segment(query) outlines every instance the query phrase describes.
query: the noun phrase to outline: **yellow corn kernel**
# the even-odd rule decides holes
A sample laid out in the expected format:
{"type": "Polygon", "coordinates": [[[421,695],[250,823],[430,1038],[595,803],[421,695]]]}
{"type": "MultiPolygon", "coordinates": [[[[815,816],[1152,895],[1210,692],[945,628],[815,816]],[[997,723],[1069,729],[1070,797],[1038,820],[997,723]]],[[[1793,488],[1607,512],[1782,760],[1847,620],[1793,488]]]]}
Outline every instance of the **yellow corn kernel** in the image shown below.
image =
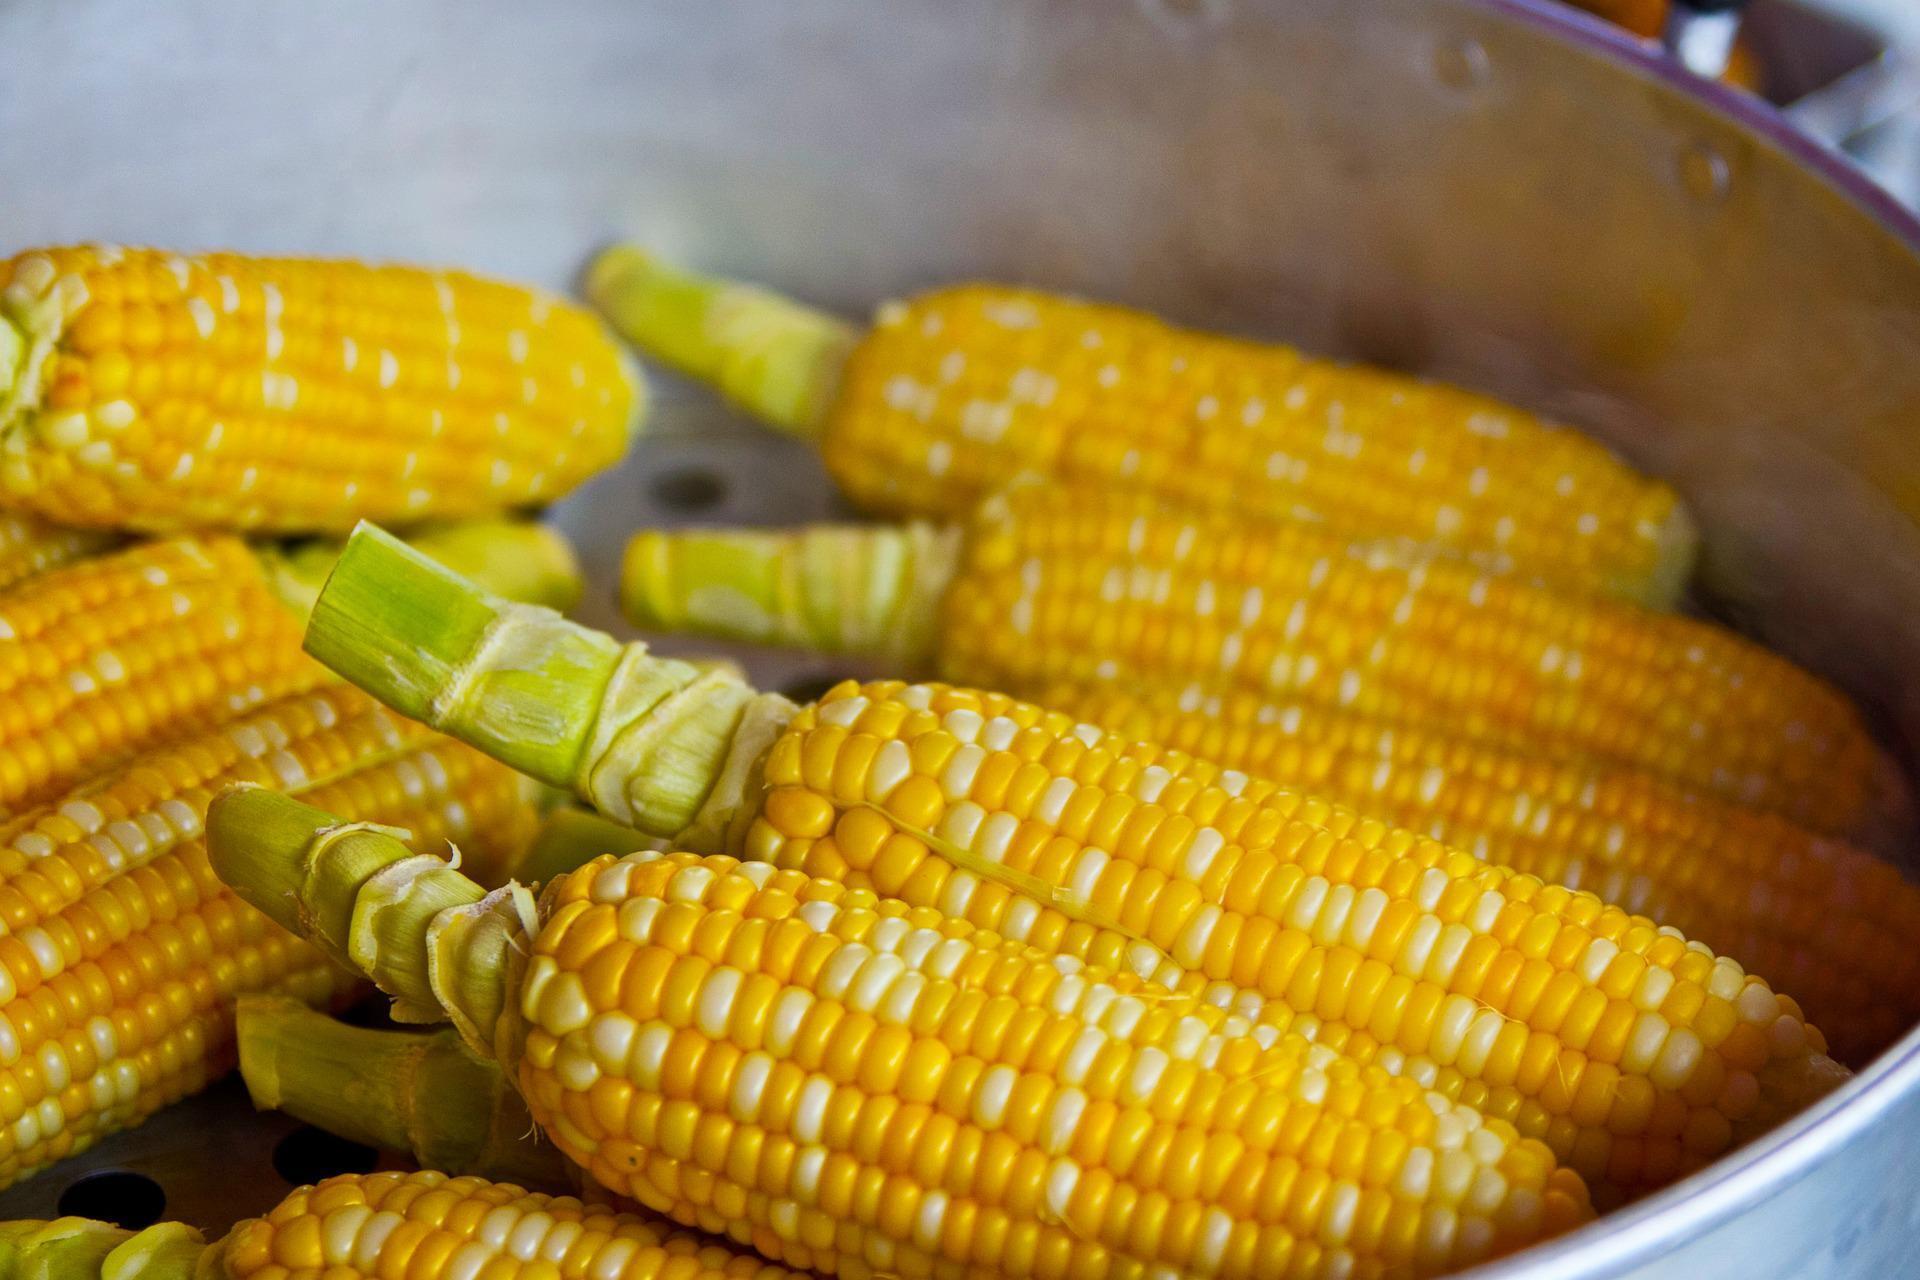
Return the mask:
{"type": "Polygon", "coordinates": [[[856,503],[878,512],[954,519],[1019,475],[1035,474],[1084,490],[1133,489],[1207,510],[1314,520],[1350,537],[1402,537],[1450,548],[1487,566],[1557,579],[1576,590],[1670,604],[1690,570],[1694,540],[1690,522],[1672,490],[1629,469],[1597,442],[1482,395],[1377,369],[1339,364],[1288,348],[1177,328],[1138,311],[1000,285],[965,284],[882,305],[866,333],[761,290],[688,273],[627,245],[607,251],[590,271],[586,289],[624,335],[650,354],[702,378],[775,425],[817,440],[830,471],[856,503]]]}
{"type": "Polygon", "coordinates": [[[1044,1278],[1173,1269],[1187,1274],[1287,1275],[1307,1242],[1331,1254],[1327,1267],[1429,1274],[1507,1251],[1583,1219],[1588,1211],[1580,1181],[1563,1177],[1544,1147],[1376,1066],[1362,1066],[1296,1034],[1257,1033],[1241,1016],[1133,977],[1069,962],[932,910],[722,856],[643,853],[586,866],[548,889],[520,1003],[527,1039],[519,1080],[536,1118],[597,1181],[699,1226],[733,1210],[736,1239],[762,1236],[908,1274],[1026,1271],[1044,1278]],[[1356,1214],[1368,1165],[1398,1193],[1393,1211],[1424,1225],[1397,1235],[1356,1214]],[[594,1004],[574,978],[582,963],[661,973],[660,983],[622,982],[620,1003],[594,1004]],[[1169,1216],[1119,1217],[1108,1211],[1112,1195],[1178,1204],[1169,1216]],[[1231,1195],[1203,1162],[1228,1156],[1243,1185],[1231,1195]],[[621,1081],[625,1112],[590,1105],[606,1079],[621,1081]],[[743,1002],[741,992],[760,979],[777,992],[771,1001],[743,1002]],[[1339,1141],[1303,1148],[1293,1135],[1323,1129],[1339,1141]],[[766,1160],[770,1145],[791,1146],[793,1159],[766,1160]],[[739,1143],[763,1152],[754,1162],[734,1158],[739,1143]]]}
{"type": "Polygon", "coordinates": [[[21,815],[0,836],[0,1180],[3,1186],[133,1124],[222,1074],[232,1065],[232,1000],[240,994],[271,990],[320,1003],[350,989],[343,973],[235,897],[211,872],[202,836],[207,805],[224,785],[247,783],[310,796],[340,813],[406,826],[420,851],[440,852],[457,840],[482,874],[515,854],[538,822],[532,793],[512,771],[387,712],[356,691],[337,685],[290,697],[127,764],[55,804],[21,815]]]}
{"type": "MultiPolygon", "coordinates": [[[[1323,704],[1269,701],[1248,692],[1208,687],[1124,691],[1115,685],[1056,683],[1033,691],[1037,703],[1102,725],[1131,740],[1147,741],[1356,808],[1526,874],[1579,889],[1680,930],[1801,997],[1842,1061],[1862,1063],[1920,1020],[1920,962],[1908,940],[1920,933],[1920,893],[1886,862],[1836,839],[1814,835],[1779,817],[1726,804],[1633,771],[1549,760],[1478,743],[1439,729],[1408,727],[1323,704]]],[[[1622,960],[1606,973],[1623,999],[1644,979],[1622,960]]]]}
{"type": "Polygon", "coordinates": [[[204,536],[139,545],[30,579],[0,596],[0,813],[42,800],[160,740],[259,706],[267,700],[320,683],[327,673],[300,653],[301,620],[270,591],[254,553],[236,539],[204,536]]]}
{"type": "Polygon", "coordinates": [[[16,335],[11,360],[1,358],[0,488],[13,505],[66,524],[161,531],[210,527],[296,532],[347,529],[360,518],[400,521],[485,514],[552,500],[619,457],[627,442],[639,387],[619,351],[589,314],[545,294],[457,273],[355,263],[89,246],[29,251],[0,264],[0,324],[16,335]]]}
{"type": "Polygon", "coordinates": [[[1601,761],[1654,774],[1753,807],[1775,810],[1822,831],[1850,830],[1883,817],[1887,768],[1856,711],[1836,689],[1733,633],[1697,621],[1543,591],[1518,579],[1481,575],[1456,562],[1404,554],[1388,547],[1339,544],[1313,528],[1167,511],[1139,498],[1018,486],[983,506],[944,606],[939,664],[944,675],[983,686],[1023,688],[1060,680],[1172,686],[1213,683],[1434,729],[1553,759],[1601,761]]]}
{"type": "MultiPolygon", "coordinates": [[[[1645,920],[1508,869],[1159,745],[1131,741],[1003,696],[937,685],[844,685],[795,717],[768,757],[770,793],[748,847],[782,868],[805,865],[795,847],[812,843],[779,828],[783,814],[806,811],[809,833],[821,829],[803,779],[775,775],[774,761],[805,759],[810,740],[830,728],[843,747],[862,736],[839,731],[863,720],[864,704],[892,701],[919,712],[873,752],[906,761],[905,769],[855,807],[812,792],[847,818],[891,817],[896,836],[843,840],[841,853],[888,852],[844,866],[842,880],[1020,939],[1058,938],[1068,955],[1120,954],[1133,972],[1286,1030],[1335,1029],[1346,1052],[1519,1118],[1612,1203],[1649,1190],[1669,1174],[1665,1153],[1641,1163],[1617,1155],[1607,1074],[1593,1074],[1593,1058],[1646,1081],[1684,1123],[1704,1102],[1694,1079],[1714,1070],[1749,1076],[1769,1100],[1765,1121],[1814,1098],[1845,1076],[1805,1038],[1802,1019],[1732,961],[1683,945],[1645,920]],[[974,787],[993,753],[982,742],[1011,743],[1032,730],[1076,745],[1024,819],[986,801],[974,787]],[[1695,1025],[1710,994],[1724,991],[1747,1035],[1695,1025]],[[930,861],[952,868],[935,896],[923,896],[917,870],[930,861]],[[921,737],[940,738],[941,751],[916,751],[921,737]],[[1232,809],[1238,821],[1217,825],[1206,818],[1232,809]],[[911,821],[897,801],[911,794],[911,821]]],[[[1698,1167],[1699,1153],[1683,1153],[1679,1168],[1698,1167]]]]}

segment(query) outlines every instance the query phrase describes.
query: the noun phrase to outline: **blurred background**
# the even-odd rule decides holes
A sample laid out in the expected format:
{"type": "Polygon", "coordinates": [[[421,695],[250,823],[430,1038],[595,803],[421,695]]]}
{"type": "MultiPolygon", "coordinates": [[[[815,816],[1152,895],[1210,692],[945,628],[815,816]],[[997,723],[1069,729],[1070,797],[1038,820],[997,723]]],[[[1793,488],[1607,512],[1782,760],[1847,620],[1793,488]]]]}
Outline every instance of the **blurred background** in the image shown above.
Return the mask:
{"type": "Polygon", "coordinates": [[[1719,13],[1737,6],[1699,0],[1692,7],[1706,14],[1675,13],[1669,0],[1576,0],[1576,5],[1652,41],[1681,46],[1690,18],[1710,28],[1692,38],[1713,59],[1719,41],[1713,27],[1739,24],[1736,42],[1726,60],[1723,78],[1778,105],[1811,136],[1848,154],[1905,204],[1920,206],[1920,4],[1913,0],[1752,0],[1741,15],[1719,13]]]}

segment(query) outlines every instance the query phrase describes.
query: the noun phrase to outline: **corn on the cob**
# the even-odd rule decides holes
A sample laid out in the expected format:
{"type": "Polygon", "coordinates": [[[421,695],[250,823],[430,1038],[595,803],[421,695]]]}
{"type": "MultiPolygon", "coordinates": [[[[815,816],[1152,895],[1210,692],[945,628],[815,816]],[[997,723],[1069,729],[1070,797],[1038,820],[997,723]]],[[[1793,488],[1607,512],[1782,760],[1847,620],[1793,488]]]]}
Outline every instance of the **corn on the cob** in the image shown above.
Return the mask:
{"type": "Polygon", "coordinates": [[[183,1224],[165,1223],[136,1232],[81,1218],[0,1223],[0,1275],[85,1280],[433,1280],[455,1276],[502,1280],[802,1280],[801,1276],[709,1239],[673,1227],[650,1214],[589,1206],[577,1199],[530,1193],[515,1185],[424,1171],[341,1175],[294,1191],[263,1218],[246,1220],[213,1244],[183,1224]]]}
{"type": "Polygon", "coordinates": [[[101,531],[65,529],[19,513],[0,512],[0,591],[48,570],[95,553],[112,544],[112,535],[101,531]]]}
{"type": "Polygon", "coordinates": [[[1290,350],[1175,329],[1141,313],[998,286],[966,285],[880,308],[874,329],[856,338],[843,324],[763,292],[681,273],[632,248],[615,248],[594,264],[587,289],[626,337],[680,369],[714,381],[732,398],[777,425],[818,440],[829,469],[857,503],[880,512],[956,518],[1017,475],[1034,471],[1080,487],[1140,489],[1206,509],[1317,520],[1352,537],[1408,537],[1461,552],[1492,568],[1554,578],[1575,589],[1670,605],[1690,570],[1694,534],[1674,492],[1628,469],[1591,440],[1486,397],[1377,370],[1337,365],[1290,350]]]}
{"type": "MultiPolygon", "coordinates": [[[[212,534],[142,544],[39,576],[0,595],[0,815],[54,796],[145,747],[320,683],[326,674],[300,652],[302,617],[339,548],[317,544],[285,553],[212,534]]],[[[423,534],[418,543],[434,554],[446,547],[471,570],[518,595],[558,604],[570,603],[579,578],[564,541],[547,529],[524,523],[489,521],[423,534]],[[484,564],[470,552],[482,543],[495,553],[484,564]]]]}
{"type": "MultiPolygon", "coordinates": [[[[428,1031],[379,1030],[350,1026],[298,1000],[262,994],[240,998],[235,1012],[238,1066],[255,1107],[282,1111],[304,1122],[369,1147],[407,1154],[423,1167],[547,1190],[572,1190],[580,1183],[575,1170],[551,1143],[541,1138],[524,1102],[494,1061],[475,1055],[451,1028],[428,1031]]],[[[589,1182],[580,1190],[591,1194],[598,1189],[589,1182]]]]}
{"type": "Polygon", "coordinates": [[[138,759],[48,808],[21,816],[0,835],[0,1186],[12,1182],[197,1089],[232,1065],[232,1000],[239,992],[275,990],[313,1000],[344,989],[344,975],[228,893],[208,867],[201,827],[209,801],[222,786],[241,781],[301,792],[357,815],[408,822],[423,850],[452,838],[466,843],[478,874],[493,875],[524,842],[535,823],[531,785],[488,759],[393,716],[356,691],[333,685],[276,704],[138,759]]]}
{"type": "Polygon", "coordinates": [[[548,295],[457,273],[334,261],[175,254],[149,249],[78,247],[29,251],[0,264],[0,488],[9,504],[66,524],[161,531],[216,528],[293,532],[344,531],[360,518],[407,521],[495,513],[556,498],[619,457],[628,442],[639,385],[594,317],[548,295]]]}
{"type": "Polygon", "coordinates": [[[1610,1203],[1663,1183],[1823,1092],[1843,1075],[1794,1002],[1675,930],[1357,815],[1151,744],[1132,743],[995,694],[893,683],[841,687],[807,710],[528,608],[495,601],[371,529],[355,536],[313,613],[309,649],[383,699],[555,785],[572,787],[613,818],[695,849],[726,850],[948,912],[1000,934],[1111,968],[1130,968],[1175,989],[1255,1001],[1267,1023],[1297,1028],[1306,1019],[1335,1049],[1437,1082],[1548,1144],[1610,1203]]]}
{"type": "Polygon", "coordinates": [[[1104,684],[1053,684],[1036,692],[1034,701],[1104,727],[1129,740],[1149,741],[1395,822],[1491,861],[1567,886],[1676,927],[1767,978],[1814,1013],[1837,1058],[1857,1065],[1920,1021],[1920,961],[1909,941],[1920,934],[1920,892],[1889,863],[1837,840],[1814,835],[1780,818],[1712,801],[1635,772],[1549,762],[1430,730],[1410,729],[1318,704],[1269,702],[1243,692],[1196,689],[1131,693],[1104,684]]]}
{"type": "Polygon", "coordinates": [[[1895,776],[1845,697],[1823,682],[1723,628],[1612,602],[1583,601],[1384,544],[1346,544],[1314,528],[1172,511],[1141,497],[1018,485],[986,502],[963,534],[840,526],[788,535],[710,530],[640,534],[626,558],[624,598],[634,621],[831,646],[904,636],[934,641],[933,659],[943,677],[987,687],[1024,689],[1053,680],[1101,680],[1141,685],[1218,682],[1455,733],[1557,759],[1596,759],[1650,772],[1829,831],[1877,826],[1898,803],[1895,776]]]}
{"type": "Polygon", "coordinates": [[[1585,1189],[1538,1144],[1421,1088],[1293,1037],[1262,1037],[1195,997],[1143,1001],[1133,985],[925,911],[727,857],[645,852],[593,862],[548,888],[536,929],[504,891],[490,898],[376,829],[350,826],[280,795],[236,791],[217,801],[209,826],[220,867],[284,922],[300,920],[412,1008],[443,1007],[476,1045],[503,1058],[543,1129],[597,1181],[690,1224],[730,1232],[799,1266],[856,1262],[901,1273],[1146,1276],[1153,1273],[1284,1276],[1386,1270],[1430,1274],[1528,1243],[1587,1216],[1585,1189]]]}

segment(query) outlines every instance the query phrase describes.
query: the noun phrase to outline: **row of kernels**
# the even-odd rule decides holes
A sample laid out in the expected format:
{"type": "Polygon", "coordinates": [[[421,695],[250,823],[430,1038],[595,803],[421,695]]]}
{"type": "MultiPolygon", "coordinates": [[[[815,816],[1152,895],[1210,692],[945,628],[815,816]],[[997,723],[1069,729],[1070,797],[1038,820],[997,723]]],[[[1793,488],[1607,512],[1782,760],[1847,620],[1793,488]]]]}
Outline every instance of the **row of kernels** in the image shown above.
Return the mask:
{"type": "MultiPolygon", "coordinates": [[[[1544,1058],[1536,1056],[1524,1062],[1514,1061],[1514,1037],[1501,1031],[1499,1023],[1484,1018],[1479,1021],[1484,1029],[1475,1045],[1488,1040],[1480,1064],[1484,1069],[1490,1062],[1503,1075],[1508,1068],[1499,1064],[1507,1063],[1517,1077],[1524,1068],[1530,1076],[1543,1077],[1550,1070],[1563,1082],[1560,1090],[1567,1096],[1557,1101],[1560,1107],[1572,1108],[1582,1095],[1578,1087],[1585,1076],[1583,1056],[1553,1053],[1544,1058]],[[1506,1034],[1507,1049],[1496,1057],[1492,1047],[1506,1034]]],[[[1467,889],[1443,878],[1433,882],[1438,895],[1431,905],[1461,919],[1492,914],[1496,920],[1506,920],[1506,932],[1511,932],[1526,915],[1498,895],[1490,899],[1484,887],[1467,889]]],[[[1676,1040],[1674,1050],[1663,1059],[1658,1052],[1666,1048],[1668,1038],[1652,1036],[1659,1024],[1647,1021],[1638,1039],[1640,1056],[1648,1058],[1644,1069],[1659,1069],[1669,1082],[1686,1074],[1687,1059],[1694,1055],[1694,1047],[1686,1036],[1676,1040]],[[1657,1047],[1651,1042],[1656,1038],[1661,1040],[1657,1047]]],[[[1593,902],[1564,894],[1548,894],[1540,905],[1559,909],[1616,934],[1628,926],[1625,916],[1617,912],[1610,918],[1593,902]]],[[[1351,846],[1328,841],[1324,834],[1296,833],[1307,853],[1306,860],[1309,864],[1344,857],[1350,870],[1360,866],[1351,846]]],[[[1549,940],[1573,951],[1560,959],[1563,964],[1572,963],[1584,950],[1591,936],[1582,932],[1567,933],[1560,924],[1549,923],[1532,946],[1548,947],[1549,940]]],[[[1596,1121],[1606,1119],[1613,1102],[1601,1084],[1610,1077],[1596,1074],[1586,1086],[1581,1107],[1583,1116],[1595,1116],[1596,1121]]],[[[1655,937],[1641,941],[1643,947],[1664,945],[1675,954],[1665,957],[1668,962],[1695,960],[1697,954],[1672,941],[1655,937]]],[[[1383,861],[1370,855],[1364,861],[1371,864],[1390,881],[1396,868],[1404,877],[1407,866],[1403,857],[1383,861]]],[[[1604,1036],[1624,1055],[1631,1043],[1627,1033],[1642,1023],[1637,1019],[1604,1036]]],[[[1566,1005],[1580,989],[1573,979],[1557,987],[1562,993],[1561,1017],[1565,1016],[1566,1005]]],[[[1596,1019],[1608,1009],[1605,997],[1598,997],[1600,1004],[1587,1003],[1584,1018],[1596,1019]]],[[[1430,1033],[1433,1015],[1415,1015],[1416,1033],[1430,1033]]],[[[1466,1033],[1473,1019],[1457,1022],[1458,1040],[1448,1042],[1466,1045],[1466,1033]]],[[[1489,967],[1496,958],[1482,953],[1479,961],[1474,962],[1475,971],[1491,972],[1489,967]]],[[[1501,971],[1506,975],[1501,981],[1509,982],[1518,976],[1514,961],[1508,960],[1501,971]]],[[[1535,887],[1520,883],[1517,901],[1523,902],[1534,895],[1535,887]]],[[[1635,1104],[1630,1096],[1622,1105],[1621,1118],[1629,1120],[1635,1104]]],[[[1470,870],[1474,864],[1466,858],[1455,871],[1470,870]]],[[[1589,1024],[1583,1023],[1573,1029],[1576,1035],[1593,1033],[1582,1029],[1589,1024]]],[[[1412,892],[1415,886],[1403,880],[1401,892],[1412,892]]],[[[1695,1090],[1709,1094],[1700,1101],[1713,1101],[1711,1090],[1695,1090]]],[[[1535,1039],[1532,1043],[1546,1045],[1550,1043],[1535,1039]]],[[[1337,984],[1345,993],[1348,984],[1337,984]]],[[[1374,839],[1379,838],[1379,832],[1370,832],[1374,839]]],[[[1472,1005],[1458,1006],[1471,1011],[1472,1005]]],[[[1695,962],[1706,963],[1703,956],[1695,962]]],[[[1543,1087],[1537,1079],[1534,1087],[1543,1087]]]]}
{"type": "Polygon", "coordinates": [[[356,1274],[399,1276],[424,1275],[435,1261],[503,1279],[517,1275],[590,1276],[598,1280],[698,1280],[722,1276],[771,1280],[786,1272],[676,1231],[648,1217],[589,1209],[573,1198],[553,1198],[475,1179],[449,1179],[439,1173],[344,1176],[292,1195],[266,1218],[243,1225],[223,1248],[226,1267],[239,1280],[265,1280],[275,1266],[318,1275],[329,1267],[352,1268],[356,1274]]]}
{"type": "MultiPolygon", "coordinates": [[[[240,989],[261,990],[319,962],[307,945],[286,937],[269,937],[222,952],[209,960],[204,933],[200,945],[165,946],[161,936],[129,955],[102,957],[102,966],[138,965],[143,960],[140,950],[185,953],[171,965],[174,977],[120,997],[123,1007],[63,1034],[56,1027],[24,1057],[10,1064],[0,1091],[0,1123],[11,1124],[43,1098],[59,1097],[116,1061],[137,1053],[188,1018],[214,1009],[240,989]],[[204,972],[182,970],[185,963],[204,965],[204,972]]],[[[196,929],[173,930],[175,937],[196,933],[196,929]]]]}
{"type": "Polygon", "coordinates": [[[337,724],[341,709],[359,709],[375,739],[366,743],[367,732],[353,733],[354,742],[338,744],[353,758],[369,745],[393,746],[401,739],[398,721],[382,712],[368,714],[365,699],[337,688],[280,703],[260,714],[147,757],[88,794],[30,816],[8,836],[0,855],[6,885],[0,888],[0,918],[12,932],[74,900],[81,891],[200,834],[209,783],[238,780],[294,785],[330,773],[346,760],[336,753],[318,754],[308,740],[337,724]]]}
{"type": "MultiPolygon", "coordinates": [[[[52,916],[0,939],[0,1002],[8,1001],[158,921],[169,920],[224,890],[209,865],[203,840],[194,839],[92,887],[52,916]]],[[[313,802],[343,812],[380,812],[406,816],[423,848],[440,838],[467,838],[481,822],[498,828],[476,842],[484,850],[497,838],[507,847],[526,835],[530,814],[516,780],[509,772],[466,751],[421,752],[332,776],[318,775],[321,784],[306,793],[313,802]],[[408,795],[422,781],[432,784],[422,801],[408,795]],[[469,795],[478,802],[473,812],[464,801],[469,795]]]]}
{"type": "MultiPolygon", "coordinates": [[[[1707,679],[1714,669],[1713,663],[1722,648],[1748,665],[1758,660],[1765,669],[1746,673],[1734,680],[1735,673],[1730,665],[1726,679],[1736,686],[1732,693],[1750,701],[1751,714],[1771,721],[1779,715],[1781,689],[1788,687],[1802,689],[1808,722],[1815,736],[1832,736],[1836,742],[1851,742],[1857,745],[1862,741],[1857,723],[1839,700],[1769,658],[1761,658],[1748,649],[1729,649],[1725,642],[1700,629],[1686,630],[1685,624],[1663,623],[1656,619],[1640,619],[1635,626],[1620,625],[1594,626],[1580,643],[1597,653],[1615,641],[1628,647],[1616,659],[1623,662],[1663,661],[1676,654],[1701,652],[1709,655],[1700,662],[1681,663],[1675,667],[1671,678],[1660,682],[1658,708],[1666,716],[1680,716],[1684,714],[1673,696],[1674,681],[1687,682],[1707,679]],[[1667,635],[1662,627],[1679,627],[1686,634],[1667,635]]],[[[1541,595],[1529,596],[1500,587],[1491,593],[1494,599],[1482,607],[1512,610],[1515,599],[1526,604],[1540,615],[1539,623],[1567,627],[1570,616],[1577,622],[1585,614],[1564,608],[1558,599],[1541,595]]],[[[1267,671],[1276,655],[1285,651],[1274,647],[1280,642],[1278,634],[1258,628],[1241,636],[1241,652],[1234,662],[1246,671],[1267,671]]],[[[1070,568],[1092,562],[1085,557],[1067,557],[1065,545],[1051,549],[1060,553],[1060,563],[1047,559],[1047,572],[1062,577],[1060,588],[1062,603],[1082,589],[1098,593],[1093,570],[1070,568]],[[1088,580],[1075,586],[1075,573],[1088,580]]],[[[1487,628],[1472,620],[1454,619],[1447,623],[1446,633],[1453,637],[1456,650],[1484,632],[1485,643],[1497,646],[1507,644],[1513,633],[1511,627],[1487,628]]],[[[1383,671],[1400,670],[1406,678],[1423,679],[1430,654],[1415,660],[1416,655],[1402,654],[1398,659],[1389,654],[1383,671]]],[[[1005,630],[998,626],[970,626],[953,630],[951,639],[959,645],[977,640],[982,643],[999,643],[994,638],[1005,630]]],[[[1329,637],[1337,643],[1317,665],[1332,673],[1327,680],[1350,668],[1350,662],[1339,658],[1340,636],[1360,634],[1342,631],[1329,637]]],[[[1059,623],[1069,629],[1102,624],[1102,609],[1091,607],[1085,615],[1062,616],[1059,623]]],[[[1763,735],[1753,735],[1769,752],[1775,748],[1791,753],[1793,743],[1782,745],[1763,735]]],[[[1024,641],[1018,652],[1007,650],[1017,663],[1026,661],[1035,651],[1030,643],[1024,641]]],[[[1045,496],[1023,496],[1018,501],[1028,507],[1038,506],[1045,515],[1045,496]]],[[[1621,726],[1596,721],[1590,726],[1600,735],[1621,731],[1621,726]]],[[[1678,735],[1664,732],[1644,745],[1655,750],[1678,735]]],[[[1364,650],[1370,650],[1375,642],[1370,638],[1362,642],[1358,641],[1348,657],[1357,659],[1364,650]]],[[[1224,537],[1197,540],[1209,549],[1230,544],[1233,539],[1224,537]]],[[[1359,590],[1360,583],[1348,584],[1336,574],[1328,589],[1338,585],[1345,592],[1359,590]]],[[[988,603],[988,608],[1004,610],[1021,596],[1016,595],[988,603]]],[[[1058,651],[1063,658],[1085,651],[1085,647],[1069,645],[1058,651]]],[[[1711,690],[1703,690],[1700,697],[1707,703],[1716,702],[1721,695],[1711,690]]],[[[978,590],[952,593],[954,598],[980,599],[978,590]]],[[[1384,599],[1378,604],[1389,615],[1396,606],[1393,601],[1384,599]]],[[[1731,744],[1738,751],[1748,750],[1757,744],[1736,742],[1731,744]]],[[[1018,673],[1011,670],[1007,672],[976,672],[972,674],[1000,676],[1018,673]]],[[[992,593],[993,585],[984,575],[979,585],[992,593]]],[[[1651,696],[1651,686],[1643,682],[1634,686],[1651,696]]],[[[1144,618],[1123,624],[1129,628],[1144,625],[1144,618]]],[[[1555,671],[1564,677],[1565,663],[1555,664],[1555,671]]],[[[1027,511],[1026,518],[1042,524],[1041,518],[1027,511]]],[[[1217,646],[1209,644],[1200,647],[1210,653],[1217,646]]],[[[1165,639],[1169,633],[1158,629],[1155,633],[1165,639]]],[[[1623,749],[1632,745],[1624,742],[1613,744],[1623,749]]],[[[1565,703],[1571,714],[1575,704],[1565,703]]],[[[1366,628],[1371,637],[1377,628],[1366,628]]],[[[1518,678],[1519,668],[1514,668],[1514,679],[1518,678]]]]}
{"type": "Polygon", "coordinates": [[[137,1011],[130,1004],[155,982],[202,978],[217,957],[228,956],[272,942],[285,942],[260,915],[228,896],[204,903],[177,929],[135,936],[118,947],[49,980],[47,984],[0,1007],[0,1066],[10,1066],[51,1038],[67,1033],[84,1033],[105,1057],[128,1035],[142,1033],[137,1011]]]}

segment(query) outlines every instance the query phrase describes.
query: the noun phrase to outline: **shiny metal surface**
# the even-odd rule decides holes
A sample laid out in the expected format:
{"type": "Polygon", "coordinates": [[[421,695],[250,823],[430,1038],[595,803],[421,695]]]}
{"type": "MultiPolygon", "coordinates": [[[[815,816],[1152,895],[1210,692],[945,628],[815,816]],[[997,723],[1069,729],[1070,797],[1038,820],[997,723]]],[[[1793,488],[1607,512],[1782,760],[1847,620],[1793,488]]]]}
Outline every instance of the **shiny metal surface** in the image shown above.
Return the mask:
{"type": "MultiPolygon", "coordinates": [[[[1920,741],[1920,545],[1920,229],[1889,200],[1742,97],[1700,84],[1600,26],[1524,0],[916,0],[731,0],[724,4],[582,0],[547,5],[333,0],[324,5],[1,1],[0,220],[8,246],[83,237],[428,258],[564,285],[589,249],[617,233],[856,312],[887,294],[966,274],[1014,278],[1152,305],[1168,314],[1458,378],[1578,421],[1686,489],[1708,530],[1703,598],[1862,695],[1903,748],[1920,741]]],[[[1503,1279],[1879,1277],[1913,1273],[1908,1244],[1920,1220],[1920,1038],[1912,1037],[1826,1105],[1684,1185],[1564,1241],[1485,1271],[1503,1279]]],[[[711,466],[729,486],[711,515],[792,518],[828,509],[816,467],[662,379],[657,436],[559,513],[586,544],[604,591],[623,529],[659,512],[661,476],[711,466]]],[[[218,1099],[122,1138],[96,1160],[147,1160],[214,1226],[278,1198],[240,1130],[213,1129],[218,1099]]],[[[0,1198],[0,1214],[40,1211],[65,1169],[0,1198]]],[[[774,682],[823,672],[791,664],[755,668],[774,682]]]]}

